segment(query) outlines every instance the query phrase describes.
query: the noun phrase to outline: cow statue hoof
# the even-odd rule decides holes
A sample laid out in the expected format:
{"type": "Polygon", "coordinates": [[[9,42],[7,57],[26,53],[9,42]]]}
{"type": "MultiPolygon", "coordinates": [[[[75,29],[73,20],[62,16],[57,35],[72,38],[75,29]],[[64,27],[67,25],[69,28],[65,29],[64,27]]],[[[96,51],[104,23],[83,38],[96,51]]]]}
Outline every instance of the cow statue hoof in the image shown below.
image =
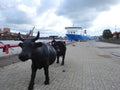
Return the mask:
{"type": "Polygon", "coordinates": [[[45,81],[44,83],[45,85],[49,85],[49,81],[45,81]]]}
{"type": "Polygon", "coordinates": [[[60,64],[63,66],[64,66],[64,64],[60,64]]]}
{"type": "Polygon", "coordinates": [[[61,64],[62,65],[64,65],[63,61],[61,64]]]}
{"type": "Polygon", "coordinates": [[[33,86],[29,86],[28,89],[29,90],[33,90],[33,86]]]}
{"type": "Polygon", "coordinates": [[[59,64],[58,60],[56,63],[59,64]]]}
{"type": "Polygon", "coordinates": [[[33,90],[34,86],[34,83],[33,82],[29,84],[28,89],[29,90],[33,90]]]}

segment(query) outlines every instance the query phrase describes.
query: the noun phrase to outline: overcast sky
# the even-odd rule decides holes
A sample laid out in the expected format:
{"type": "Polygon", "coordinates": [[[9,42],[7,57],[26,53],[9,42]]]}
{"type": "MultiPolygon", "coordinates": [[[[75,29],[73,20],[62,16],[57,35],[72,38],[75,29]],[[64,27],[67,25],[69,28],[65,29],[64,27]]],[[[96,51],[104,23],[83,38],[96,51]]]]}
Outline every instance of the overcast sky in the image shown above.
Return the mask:
{"type": "Polygon", "coordinates": [[[82,27],[87,30],[87,34],[92,36],[97,35],[101,35],[104,29],[111,29],[112,32],[116,31],[120,31],[120,0],[0,0],[0,28],[6,27],[10,27],[13,32],[15,32],[28,33],[35,25],[35,29],[34,34],[38,31],[42,32],[41,33],[41,36],[58,35],[65,36],[66,31],[65,28],[65,27],[70,26],[78,26],[82,27]]]}

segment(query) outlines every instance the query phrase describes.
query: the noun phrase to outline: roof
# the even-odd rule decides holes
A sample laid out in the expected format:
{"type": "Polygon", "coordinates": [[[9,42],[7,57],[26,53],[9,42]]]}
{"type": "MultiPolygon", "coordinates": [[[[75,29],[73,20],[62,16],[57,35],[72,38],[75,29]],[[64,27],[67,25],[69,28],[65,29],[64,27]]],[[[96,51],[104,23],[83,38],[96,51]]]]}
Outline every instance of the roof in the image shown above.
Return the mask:
{"type": "Polygon", "coordinates": [[[65,27],[65,29],[82,29],[82,27],[65,27]]]}

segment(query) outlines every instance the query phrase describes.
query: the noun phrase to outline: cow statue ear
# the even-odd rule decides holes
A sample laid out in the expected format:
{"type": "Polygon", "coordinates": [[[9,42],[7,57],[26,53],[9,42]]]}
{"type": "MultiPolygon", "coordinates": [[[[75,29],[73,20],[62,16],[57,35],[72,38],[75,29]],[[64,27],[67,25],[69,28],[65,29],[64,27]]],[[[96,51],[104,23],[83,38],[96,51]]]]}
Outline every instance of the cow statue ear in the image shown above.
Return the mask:
{"type": "Polygon", "coordinates": [[[36,43],[35,44],[36,49],[38,47],[40,47],[44,44],[40,42],[38,42],[36,43]]]}
{"type": "Polygon", "coordinates": [[[18,36],[19,40],[24,41],[24,39],[21,35],[19,31],[18,36]]]}
{"type": "Polygon", "coordinates": [[[23,43],[21,43],[17,44],[21,47],[23,46],[23,43]]]}

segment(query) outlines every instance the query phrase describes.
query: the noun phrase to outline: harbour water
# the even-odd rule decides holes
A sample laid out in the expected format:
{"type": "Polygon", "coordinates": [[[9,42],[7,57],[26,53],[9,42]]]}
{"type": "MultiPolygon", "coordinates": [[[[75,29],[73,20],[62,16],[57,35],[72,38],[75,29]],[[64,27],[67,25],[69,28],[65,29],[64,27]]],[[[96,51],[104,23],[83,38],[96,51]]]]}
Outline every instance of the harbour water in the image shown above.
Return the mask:
{"type": "MultiPolygon", "coordinates": [[[[9,53],[7,55],[5,52],[4,53],[2,48],[0,48],[0,57],[11,55],[18,54],[21,52],[21,48],[19,47],[12,47],[10,48],[9,49],[9,53]]],[[[0,45],[9,44],[18,44],[22,41],[9,40],[0,40],[0,45]]],[[[45,39],[41,40],[36,40],[38,41],[46,43],[52,41],[51,39],[47,40],[49,39],[45,39]]]]}

